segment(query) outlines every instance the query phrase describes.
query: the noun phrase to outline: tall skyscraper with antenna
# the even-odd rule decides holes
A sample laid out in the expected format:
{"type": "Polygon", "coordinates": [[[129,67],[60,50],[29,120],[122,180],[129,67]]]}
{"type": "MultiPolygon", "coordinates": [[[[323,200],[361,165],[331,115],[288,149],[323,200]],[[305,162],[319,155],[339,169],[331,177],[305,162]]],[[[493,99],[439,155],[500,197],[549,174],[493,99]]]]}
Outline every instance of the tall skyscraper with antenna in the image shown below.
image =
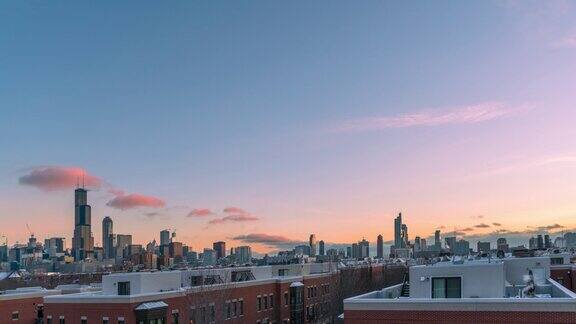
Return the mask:
{"type": "Polygon", "coordinates": [[[88,258],[93,258],[94,239],[91,230],[91,206],[87,204],[87,191],[84,187],[84,179],[82,187],[78,186],[75,191],[75,223],[74,234],[72,242],[72,251],[75,261],[84,260],[88,258]]]}

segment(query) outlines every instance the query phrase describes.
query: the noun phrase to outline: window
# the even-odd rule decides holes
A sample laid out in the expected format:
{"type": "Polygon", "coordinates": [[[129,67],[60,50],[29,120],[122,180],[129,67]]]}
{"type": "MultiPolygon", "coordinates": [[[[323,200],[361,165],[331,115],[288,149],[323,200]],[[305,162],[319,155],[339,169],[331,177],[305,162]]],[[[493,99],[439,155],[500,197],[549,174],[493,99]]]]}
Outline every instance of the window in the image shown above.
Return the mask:
{"type": "Polygon", "coordinates": [[[125,324],[125,321],[123,317],[119,317],[121,318],[118,318],[118,324],[125,324]]]}
{"type": "Polygon", "coordinates": [[[215,322],[215,306],[214,304],[210,304],[209,322],[211,323],[215,322]]]}
{"type": "Polygon", "coordinates": [[[289,305],[289,297],[288,292],[284,292],[284,305],[287,306],[289,305]]]}
{"type": "Polygon", "coordinates": [[[102,324],[109,324],[109,319],[107,318],[103,318],[102,320],[102,324]]]}
{"type": "Polygon", "coordinates": [[[260,296],[258,296],[257,299],[257,311],[261,311],[262,309],[262,301],[260,296]]]}
{"type": "Polygon", "coordinates": [[[244,315],[243,306],[243,299],[241,299],[238,301],[239,315],[239,316],[243,316],[244,315]]]}
{"type": "Polygon", "coordinates": [[[179,314],[177,313],[173,313],[172,316],[172,323],[175,324],[179,324],[179,314]]]}
{"type": "Polygon", "coordinates": [[[234,300],[232,303],[232,317],[236,317],[237,315],[237,301],[234,300]]]}
{"type": "Polygon", "coordinates": [[[14,320],[18,320],[19,318],[19,312],[17,311],[13,312],[12,313],[11,319],[14,320]]]}
{"type": "Polygon", "coordinates": [[[432,298],[461,298],[461,277],[449,277],[447,278],[432,278],[432,298]]]}
{"type": "Polygon", "coordinates": [[[273,294],[270,294],[269,297],[269,307],[272,308],[274,307],[274,301],[273,294]]]}
{"type": "Polygon", "coordinates": [[[59,324],[65,324],[65,318],[62,318],[62,316],[59,320],[59,324]]]}
{"type": "Polygon", "coordinates": [[[54,324],[52,322],[52,318],[50,317],[48,318],[47,319],[46,324],[54,324]]]}
{"type": "Polygon", "coordinates": [[[130,282],[128,281],[126,282],[118,282],[118,295],[130,295],[130,282]]]}
{"type": "Polygon", "coordinates": [[[227,301],[226,304],[226,314],[225,318],[228,319],[232,318],[231,317],[231,306],[230,301],[227,301]]]}
{"type": "Polygon", "coordinates": [[[263,296],[264,308],[265,309],[269,308],[268,307],[268,300],[267,296],[263,296]]]}
{"type": "Polygon", "coordinates": [[[86,318],[82,318],[81,320],[81,324],[87,324],[87,319],[86,318]]]}
{"type": "Polygon", "coordinates": [[[553,265],[557,265],[564,264],[564,259],[561,257],[553,257],[555,258],[550,258],[550,264],[553,265]]]}

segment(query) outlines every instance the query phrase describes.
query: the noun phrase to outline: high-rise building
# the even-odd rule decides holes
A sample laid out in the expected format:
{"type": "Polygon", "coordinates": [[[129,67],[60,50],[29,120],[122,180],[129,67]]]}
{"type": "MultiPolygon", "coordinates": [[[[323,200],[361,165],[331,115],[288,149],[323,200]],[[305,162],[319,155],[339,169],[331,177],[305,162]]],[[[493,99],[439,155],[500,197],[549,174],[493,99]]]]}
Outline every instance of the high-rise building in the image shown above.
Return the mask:
{"type": "Polygon", "coordinates": [[[308,255],[312,256],[316,256],[317,251],[316,248],[317,248],[316,243],[316,239],[315,234],[311,234],[309,238],[310,254],[308,255]]]}
{"type": "Polygon", "coordinates": [[[377,258],[382,259],[384,255],[383,237],[382,235],[378,235],[377,238],[377,258]]]}
{"type": "Polygon", "coordinates": [[[111,241],[110,238],[113,233],[113,223],[112,219],[108,216],[105,216],[102,222],[102,245],[103,249],[104,259],[108,259],[112,257],[113,253],[112,251],[113,249],[113,245],[111,245],[111,241]]]}
{"type": "Polygon", "coordinates": [[[127,246],[132,245],[132,235],[117,234],[116,237],[116,252],[115,252],[117,261],[118,260],[120,260],[126,257],[124,253],[127,246]]]}
{"type": "Polygon", "coordinates": [[[169,256],[174,259],[174,262],[178,263],[183,261],[183,254],[184,256],[183,249],[183,244],[180,242],[172,242],[168,245],[169,247],[169,256]]]}
{"type": "Polygon", "coordinates": [[[415,239],[413,249],[414,252],[420,252],[421,250],[421,240],[420,236],[416,236],[415,239]]]}
{"type": "Polygon", "coordinates": [[[436,250],[439,251],[441,250],[441,245],[440,230],[436,230],[435,233],[435,240],[434,245],[436,250]]]}
{"type": "Polygon", "coordinates": [[[325,254],[325,242],[322,240],[321,239],[318,243],[319,251],[319,255],[324,256],[325,254]]]}
{"type": "Polygon", "coordinates": [[[543,236],[540,234],[538,234],[537,237],[537,249],[544,249],[544,243],[543,236]]]}
{"type": "Polygon", "coordinates": [[[497,241],[497,249],[498,251],[502,251],[506,253],[509,252],[509,246],[507,243],[507,242],[506,238],[498,238],[497,241]]]}
{"type": "Polygon", "coordinates": [[[213,243],[213,249],[216,253],[216,258],[219,259],[226,257],[226,246],[225,242],[221,241],[219,241],[213,243]]]}
{"type": "Polygon", "coordinates": [[[547,249],[552,247],[552,243],[549,235],[547,234],[545,235],[544,236],[544,248],[548,248],[547,249]]]}
{"type": "Polygon", "coordinates": [[[453,253],[455,253],[456,241],[457,241],[455,236],[451,237],[445,237],[445,244],[448,249],[453,253]]]}
{"type": "Polygon", "coordinates": [[[529,240],[529,249],[536,249],[538,248],[537,239],[535,237],[531,237],[529,240]]]}
{"type": "Polygon", "coordinates": [[[420,243],[420,247],[422,251],[426,251],[428,250],[427,243],[426,239],[425,238],[421,238],[420,243]]]}
{"type": "Polygon", "coordinates": [[[93,257],[93,251],[94,241],[91,230],[91,207],[87,203],[87,190],[83,188],[77,188],[75,191],[75,225],[72,243],[72,251],[75,261],[85,260],[93,257]]]}
{"type": "Polygon", "coordinates": [[[491,246],[490,242],[484,242],[478,241],[477,244],[477,252],[480,253],[489,253],[491,250],[491,246]]]}
{"type": "Polygon", "coordinates": [[[400,212],[399,214],[394,220],[394,247],[397,248],[404,248],[403,244],[402,233],[402,215],[400,212]]]}
{"type": "Polygon", "coordinates": [[[162,230],[160,233],[160,245],[168,245],[170,242],[170,231],[168,230],[162,230]]]}
{"type": "Polygon", "coordinates": [[[252,258],[251,247],[249,246],[240,246],[235,249],[234,257],[235,256],[236,261],[240,264],[248,264],[252,262],[252,258]]]}
{"type": "Polygon", "coordinates": [[[464,256],[469,254],[470,252],[469,242],[465,240],[461,239],[455,242],[455,246],[452,250],[452,253],[456,255],[459,255],[464,256]]]}
{"type": "Polygon", "coordinates": [[[60,253],[64,253],[65,247],[65,238],[58,237],[55,237],[51,238],[45,239],[44,248],[44,250],[48,253],[50,257],[53,257],[60,253]]]}
{"type": "Polygon", "coordinates": [[[359,258],[368,258],[370,253],[369,252],[369,243],[367,240],[363,239],[361,240],[363,241],[358,242],[359,254],[359,258]]]}

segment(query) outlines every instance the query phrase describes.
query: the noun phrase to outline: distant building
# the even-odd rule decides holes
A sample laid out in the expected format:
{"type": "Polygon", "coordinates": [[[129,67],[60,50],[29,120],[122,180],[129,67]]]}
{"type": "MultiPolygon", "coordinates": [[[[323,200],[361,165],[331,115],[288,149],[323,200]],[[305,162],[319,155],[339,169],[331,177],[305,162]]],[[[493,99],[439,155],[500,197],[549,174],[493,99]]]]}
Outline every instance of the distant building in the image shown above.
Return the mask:
{"type": "Polygon", "coordinates": [[[366,240],[364,239],[358,243],[359,248],[360,250],[360,254],[359,258],[368,258],[370,255],[369,242],[366,240]]]}
{"type": "Polygon", "coordinates": [[[540,234],[538,235],[537,236],[537,249],[542,250],[540,249],[544,249],[545,245],[544,247],[544,240],[542,235],[540,234]]]}
{"type": "Polygon", "coordinates": [[[87,190],[83,188],[77,188],[75,191],[75,224],[74,233],[72,241],[72,251],[75,261],[79,261],[92,258],[93,256],[94,238],[92,237],[91,226],[91,208],[87,201],[87,190]]]}
{"type": "Polygon", "coordinates": [[[216,251],[212,249],[205,248],[202,254],[202,264],[205,266],[211,266],[216,265],[216,251]]]}
{"type": "Polygon", "coordinates": [[[126,247],[132,244],[132,235],[117,234],[116,237],[116,259],[119,260],[124,259],[122,258],[127,257],[124,255],[125,249],[126,247]]]}
{"type": "Polygon", "coordinates": [[[59,237],[55,237],[46,239],[45,238],[44,249],[48,254],[51,258],[52,257],[58,256],[58,254],[63,254],[65,251],[65,238],[59,237]]]}
{"type": "Polygon", "coordinates": [[[507,243],[507,242],[506,238],[498,238],[497,241],[497,249],[498,251],[502,251],[506,253],[510,252],[509,251],[509,246],[507,243]]]}
{"type": "Polygon", "coordinates": [[[249,246],[240,246],[235,249],[235,257],[236,261],[240,264],[247,264],[252,262],[252,258],[251,247],[249,246]]]}
{"type": "Polygon", "coordinates": [[[477,244],[477,252],[480,253],[489,253],[491,250],[491,246],[490,242],[484,242],[478,241],[477,244]]]}
{"type": "Polygon", "coordinates": [[[434,237],[435,239],[434,246],[436,251],[440,251],[442,248],[441,243],[440,230],[436,230],[435,233],[434,237]]]}
{"type": "Polygon", "coordinates": [[[309,248],[310,246],[309,255],[312,256],[316,256],[317,252],[316,239],[315,234],[311,234],[309,238],[309,248]]]}
{"type": "Polygon", "coordinates": [[[544,236],[544,248],[546,248],[547,249],[552,247],[552,243],[549,235],[547,234],[545,235],[544,236]]]}
{"type": "Polygon", "coordinates": [[[102,246],[104,253],[103,252],[104,259],[108,259],[112,257],[113,253],[112,251],[113,249],[113,245],[111,245],[112,241],[111,243],[110,237],[113,233],[113,223],[112,219],[108,216],[105,216],[102,222],[102,246]]]}
{"type": "Polygon", "coordinates": [[[454,236],[450,237],[445,237],[445,242],[446,248],[450,250],[453,254],[456,244],[457,238],[454,236]]]}
{"type": "Polygon", "coordinates": [[[319,253],[319,255],[324,256],[325,254],[325,242],[322,240],[321,239],[318,243],[319,253]]]}
{"type": "Polygon", "coordinates": [[[298,254],[306,255],[310,256],[311,252],[310,250],[311,250],[309,245],[299,245],[294,248],[295,253],[298,254]]]}
{"type": "Polygon", "coordinates": [[[226,243],[222,241],[218,241],[213,243],[213,250],[216,251],[216,258],[219,259],[224,258],[226,255],[226,243]]]}
{"type": "Polygon", "coordinates": [[[453,254],[458,255],[465,256],[470,254],[470,246],[468,241],[461,239],[457,241],[455,245],[455,248],[452,250],[453,254]]]}
{"type": "Polygon", "coordinates": [[[162,230],[160,233],[160,245],[168,245],[170,242],[170,231],[168,230],[162,230]]]}
{"type": "Polygon", "coordinates": [[[174,262],[178,263],[183,261],[183,244],[180,242],[172,242],[168,245],[169,249],[169,256],[174,259],[174,262]]]}
{"type": "Polygon", "coordinates": [[[378,235],[377,238],[377,258],[382,259],[384,256],[384,250],[383,237],[382,235],[378,235]]]}

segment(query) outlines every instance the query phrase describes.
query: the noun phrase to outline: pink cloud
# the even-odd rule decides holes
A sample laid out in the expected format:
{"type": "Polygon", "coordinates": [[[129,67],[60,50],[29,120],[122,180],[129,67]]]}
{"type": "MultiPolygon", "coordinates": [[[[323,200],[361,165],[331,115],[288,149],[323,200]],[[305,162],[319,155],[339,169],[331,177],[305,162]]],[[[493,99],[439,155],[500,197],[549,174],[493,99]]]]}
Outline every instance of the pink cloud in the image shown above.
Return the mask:
{"type": "Polygon", "coordinates": [[[229,214],[247,214],[249,213],[240,208],[236,207],[228,207],[224,209],[223,212],[229,214]]]}
{"type": "Polygon", "coordinates": [[[213,213],[210,209],[204,208],[200,208],[202,209],[194,209],[187,214],[187,217],[202,217],[214,215],[214,211],[213,213]]]}
{"type": "Polygon", "coordinates": [[[495,102],[488,102],[479,104],[449,109],[435,110],[429,110],[413,113],[387,117],[376,117],[350,120],[332,130],[335,132],[348,132],[371,131],[383,129],[415,127],[418,126],[437,126],[451,124],[469,124],[478,123],[513,115],[524,108],[512,108],[503,103],[495,102]]]}
{"type": "Polygon", "coordinates": [[[208,224],[219,224],[229,222],[241,222],[254,221],[259,220],[259,218],[255,216],[243,214],[239,214],[241,215],[231,215],[209,221],[208,224]]]}
{"type": "Polygon", "coordinates": [[[88,187],[100,187],[102,183],[101,179],[88,173],[84,169],[77,167],[46,166],[48,167],[38,167],[31,170],[28,174],[24,175],[19,178],[19,184],[33,186],[42,190],[49,191],[62,190],[74,188],[79,184],[88,187]]]}
{"type": "Polygon", "coordinates": [[[141,207],[158,208],[163,208],[166,204],[164,201],[158,198],[135,193],[131,194],[125,194],[119,191],[114,198],[107,202],[107,206],[118,209],[123,210],[131,209],[141,207]]]}

